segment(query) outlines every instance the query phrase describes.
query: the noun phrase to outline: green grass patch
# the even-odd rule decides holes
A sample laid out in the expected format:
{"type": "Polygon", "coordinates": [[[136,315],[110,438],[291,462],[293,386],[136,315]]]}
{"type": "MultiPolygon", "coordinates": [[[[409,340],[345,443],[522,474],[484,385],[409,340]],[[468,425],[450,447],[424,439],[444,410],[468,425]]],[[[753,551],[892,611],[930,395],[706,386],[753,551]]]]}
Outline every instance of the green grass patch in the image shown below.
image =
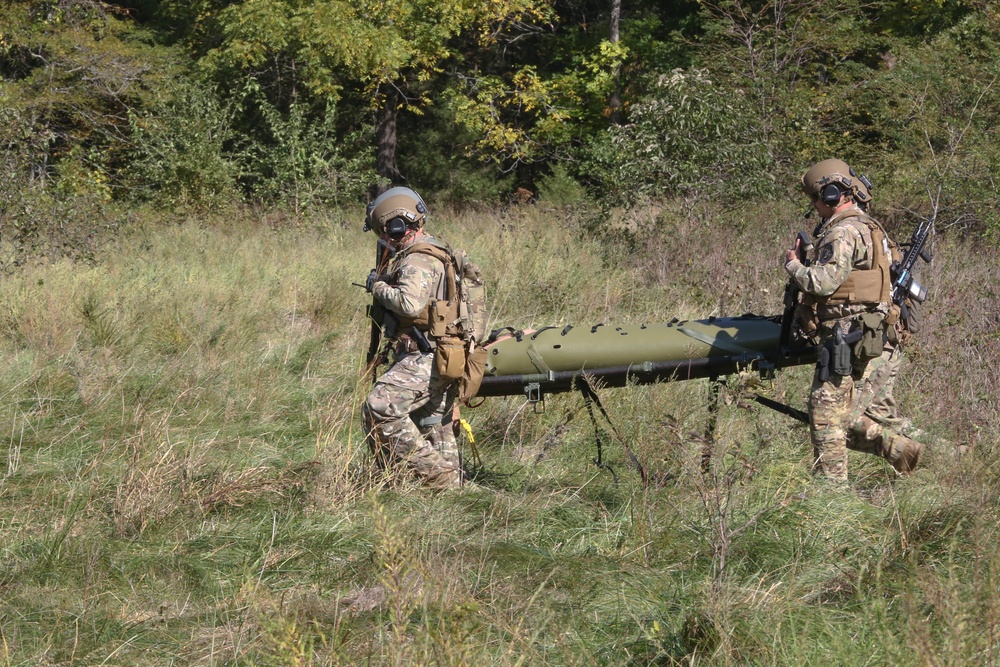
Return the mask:
{"type": "MultiPolygon", "coordinates": [[[[364,292],[351,286],[371,268],[371,237],[339,226],[275,229],[249,218],[214,228],[189,221],[122,237],[93,264],[60,263],[27,267],[9,278],[0,296],[0,384],[5,430],[0,471],[0,664],[261,665],[418,664],[478,665],[987,664],[995,660],[1000,612],[996,554],[997,350],[968,347],[960,331],[984,331],[982,312],[966,305],[967,294],[997,267],[993,254],[971,270],[961,240],[941,241],[927,281],[935,290],[924,333],[912,349],[896,394],[906,414],[936,437],[922,470],[902,480],[882,461],[852,453],[850,490],[827,489],[810,479],[808,429],[749,400],[756,390],[803,408],[810,369],[788,369],[764,384],[754,376],[730,378],[723,391],[714,441],[707,440],[709,387],[702,381],[600,391],[616,429],[600,420],[597,433],[578,393],[549,397],[540,412],[519,397],[497,398],[463,414],[474,430],[477,448],[463,447],[479,490],[437,494],[382,476],[369,461],[358,408],[368,388],[359,378],[367,335],[364,292]],[[622,447],[624,441],[648,474],[645,487],[622,447]],[[972,446],[955,458],[945,438],[972,446]],[[595,465],[599,435],[603,468],[595,465]]],[[[774,260],[788,231],[771,210],[737,224],[720,211],[714,227],[698,227],[660,212],[669,235],[645,240],[584,236],[572,221],[529,206],[501,214],[445,212],[431,220],[434,232],[471,252],[489,279],[493,324],[526,327],[667,321],[671,318],[779,312],[782,275],[774,260]]]]}

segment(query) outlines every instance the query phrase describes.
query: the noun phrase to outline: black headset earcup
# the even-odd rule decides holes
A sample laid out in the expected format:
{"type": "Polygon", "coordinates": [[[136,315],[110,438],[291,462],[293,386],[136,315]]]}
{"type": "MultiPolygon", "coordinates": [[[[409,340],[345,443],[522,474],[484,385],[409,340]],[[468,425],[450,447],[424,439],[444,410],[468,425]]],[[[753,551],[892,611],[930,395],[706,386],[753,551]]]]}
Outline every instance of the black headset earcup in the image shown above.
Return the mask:
{"type": "Polygon", "coordinates": [[[832,206],[838,203],[841,197],[841,190],[835,183],[829,183],[822,188],[820,195],[820,197],[824,204],[832,206]]]}
{"type": "Polygon", "coordinates": [[[388,221],[386,228],[386,234],[393,239],[401,239],[406,233],[407,228],[405,220],[400,217],[395,217],[388,221]]]}

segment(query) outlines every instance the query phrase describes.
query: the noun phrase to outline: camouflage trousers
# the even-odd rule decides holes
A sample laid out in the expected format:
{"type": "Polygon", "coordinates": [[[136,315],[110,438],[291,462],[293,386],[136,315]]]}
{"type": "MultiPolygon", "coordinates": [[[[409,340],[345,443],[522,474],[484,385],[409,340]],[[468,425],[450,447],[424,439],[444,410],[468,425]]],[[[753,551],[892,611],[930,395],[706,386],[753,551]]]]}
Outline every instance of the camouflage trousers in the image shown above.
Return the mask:
{"type": "Polygon", "coordinates": [[[452,415],[457,386],[453,380],[442,380],[434,371],[434,352],[424,354],[416,351],[399,355],[391,368],[378,378],[363,407],[363,416],[371,449],[377,460],[406,466],[424,485],[439,488],[459,487],[462,481],[459,453],[452,425],[452,415]]]}
{"type": "Polygon", "coordinates": [[[902,360],[900,347],[887,345],[881,356],[865,362],[854,361],[852,374],[842,377],[831,374],[826,381],[820,380],[819,368],[815,374],[809,397],[810,431],[814,452],[814,470],[822,476],[837,481],[847,481],[847,449],[883,456],[899,473],[909,473],[915,466],[924,445],[904,435],[897,405],[892,395],[894,385],[902,360]]]}

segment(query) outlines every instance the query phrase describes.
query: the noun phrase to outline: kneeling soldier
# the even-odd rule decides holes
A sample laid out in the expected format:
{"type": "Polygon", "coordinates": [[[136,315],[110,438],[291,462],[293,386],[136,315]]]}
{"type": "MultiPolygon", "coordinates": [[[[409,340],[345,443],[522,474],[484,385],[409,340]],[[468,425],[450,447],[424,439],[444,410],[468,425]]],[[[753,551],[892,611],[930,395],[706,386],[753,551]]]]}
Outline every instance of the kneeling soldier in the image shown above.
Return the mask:
{"type": "Polygon", "coordinates": [[[381,322],[388,337],[393,363],[390,369],[377,379],[363,406],[363,415],[371,447],[377,458],[406,466],[426,486],[437,488],[454,488],[462,485],[462,473],[457,446],[451,423],[457,387],[456,380],[439,377],[434,363],[437,341],[430,333],[425,315],[431,302],[445,298],[448,293],[447,273],[442,260],[423,252],[407,252],[418,243],[448,248],[424,231],[426,207],[419,195],[409,188],[395,187],[380,195],[368,208],[366,227],[375,231],[394,255],[385,274],[379,275],[373,270],[366,286],[393,322],[391,327],[381,322]]]}

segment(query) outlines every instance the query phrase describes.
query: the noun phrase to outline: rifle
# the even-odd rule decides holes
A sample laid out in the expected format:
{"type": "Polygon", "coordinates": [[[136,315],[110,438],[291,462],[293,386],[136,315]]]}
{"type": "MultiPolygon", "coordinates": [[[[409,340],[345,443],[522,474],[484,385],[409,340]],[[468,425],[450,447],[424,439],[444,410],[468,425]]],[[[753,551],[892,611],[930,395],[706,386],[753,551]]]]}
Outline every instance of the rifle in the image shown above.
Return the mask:
{"type": "Polygon", "coordinates": [[[906,304],[908,298],[917,303],[923,303],[928,295],[927,290],[913,279],[912,271],[918,257],[930,264],[934,256],[924,246],[933,227],[936,216],[936,209],[934,214],[915,229],[908,244],[907,249],[901,261],[893,262],[890,268],[890,273],[892,277],[891,301],[900,307],[901,315],[905,321],[909,316],[909,310],[906,304]]]}
{"type": "MultiPolygon", "coordinates": [[[[784,310],[781,321],[781,329],[779,339],[779,358],[787,356],[790,346],[795,309],[798,305],[800,291],[794,279],[789,278],[784,295],[784,310]]],[[[804,264],[808,264],[807,253],[807,248],[812,246],[812,240],[807,232],[801,231],[797,233],[798,247],[798,260],[804,264]]]]}
{"type": "MultiPolygon", "coordinates": [[[[384,362],[384,355],[380,355],[379,351],[383,335],[388,339],[395,335],[396,321],[392,313],[386,309],[378,299],[373,295],[371,304],[366,307],[366,315],[371,321],[370,338],[366,358],[365,374],[371,374],[374,379],[377,368],[384,362]]],[[[394,254],[386,241],[379,239],[377,245],[374,271],[378,274],[384,273],[389,260],[394,254]]]]}

